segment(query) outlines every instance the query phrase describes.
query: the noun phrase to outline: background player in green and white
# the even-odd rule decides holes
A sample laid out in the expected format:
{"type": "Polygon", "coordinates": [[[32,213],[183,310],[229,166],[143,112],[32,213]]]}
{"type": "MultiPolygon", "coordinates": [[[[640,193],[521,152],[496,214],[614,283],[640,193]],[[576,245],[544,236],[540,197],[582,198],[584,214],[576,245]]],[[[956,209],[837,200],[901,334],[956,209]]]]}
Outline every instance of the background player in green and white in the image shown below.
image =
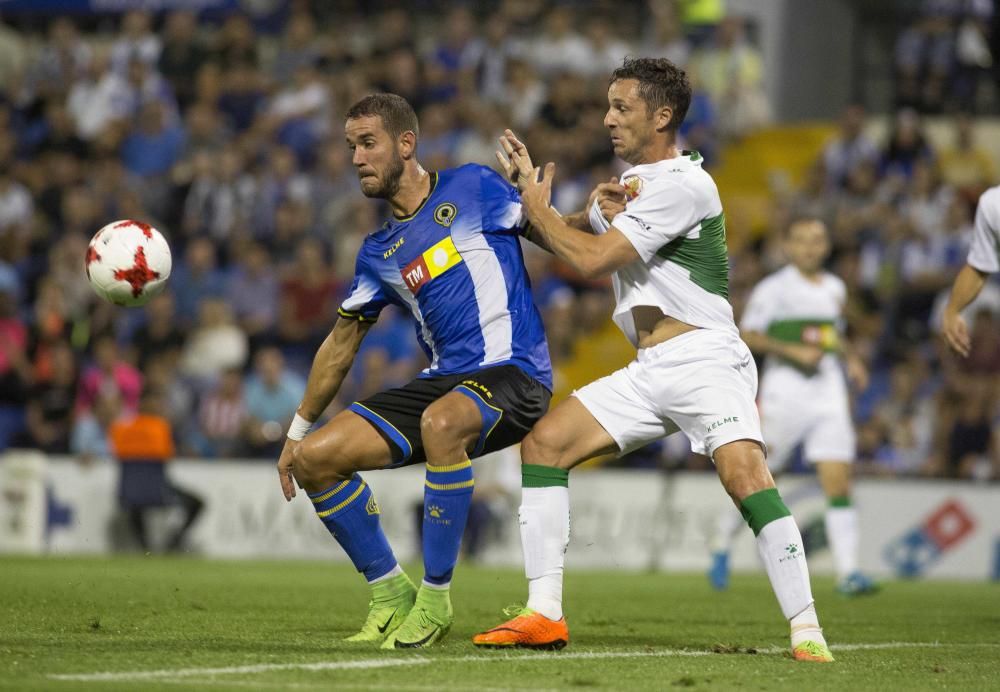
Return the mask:
{"type": "Polygon", "coordinates": [[[478,646],[556,648],[568,644],[569,634],[562,608],[564,554],[569,541],[569,470],[588,458],[610,452],[623,453],[683,429],[695,451],[712,457],[723,485],[753,529],[772,586],[791,629],[792,650],[796,660],[832,662],[815,610],[800,531],[779,495],[765,462],[765,450],[755,404],[757,373],[751,353],[739,337],[728,298],[728,258],[723,210],[717,188],[697,152],[679,150],[676,137],[692,97],[686,74],[666,59],[628,59],[611,75],[605,120],[615,154],[632,166],[621,178],[627,200],[624,210],[607,219],[596,198],[588,213],[590,233],[578,225],[579,214],[564,218],[548,206],[555,165],[547,163],[543,177],[532,167],[525,148],[510,132],[502,143],[520,174],[517,179],[532,235],[586,277],[611,276],[616,299],[613,319],[638,351],[631,364],[580,389],[540,420],[522,443],[522,501],[519,516],[529,590],[528,605],[511,620],[473,638],[478,646]]]}
{"type": "Polygon", "coordinates": [[[973,237],[966,264],[956,278],[943,317],[943,334],[950,347],[963,357],[968,357],[971,346],[967,325],[961,313],[980,293],[989,275],[1000,272],[1000,185],[987,190],[980,196],[977,207],[973,237]]]}
{"type": "MultiPolygon", "coordinates": [[[[859,532],[857,514],[851,499],[851,481],[856,439],[851,416],[849,392],[843,365],[852,384],[863,390],[869,377],[865,365],[850,347],[844,335],[843,311],[847,293],[844,281],[822,268],[831,248],[824,222],[814,219],[801,219],[788,226],[784,247],[790,263],[762,280],[751,292],[740,323],[742,337],[753,352],[766,356],[758,403],[765,440],[769,449],[768,465],[773,474],[784,470],[796,449],[801,445],[804,459],[814,467],[829,504],[825,514],[825,525],[838,579],[838,591],[850,595],[872,592],[877,586],[858,569],[859,532]]],[[[713,586],[720,590],[728,587],[730,546],[741,526],[740,516],[732,511],[721,516],[713,543],[713,563],[708,575],[713,586]]]]}

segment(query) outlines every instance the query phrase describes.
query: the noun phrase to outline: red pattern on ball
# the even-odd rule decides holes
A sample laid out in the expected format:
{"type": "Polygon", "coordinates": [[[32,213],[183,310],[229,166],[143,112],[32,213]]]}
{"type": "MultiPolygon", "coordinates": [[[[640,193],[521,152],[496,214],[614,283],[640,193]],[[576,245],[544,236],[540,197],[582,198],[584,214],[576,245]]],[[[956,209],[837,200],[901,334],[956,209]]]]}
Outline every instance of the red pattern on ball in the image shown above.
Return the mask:
{"type": "Polygon", "coordinates": [[[90,271],[89,267],[92,262],[101,260],[101,256],[93,245],[89,245],[88,248],[85,260],[85,267],[88,278],[90,277],[90,271]]]}
{"type": "Polygon", "coordinates": [[[148,239],[152,239],[152,228],[150,224],[145,223],[133,220],[125,220],[114,225],[114,228],[121,228],[133,226],[138,227],[148,239]]]}
{"type": "Polygon", "coordinates": [[[141,247],[136,249],[134,257],[134,265],[128,269],[119,269],[115,271],[114,276],[115,280],[123,280],[129,283],[132,288],[132,293],[133,297],[138,297],[149,282],[159,278],[160,273],[151,269],[148,265],[143,248],[141,247]]]}

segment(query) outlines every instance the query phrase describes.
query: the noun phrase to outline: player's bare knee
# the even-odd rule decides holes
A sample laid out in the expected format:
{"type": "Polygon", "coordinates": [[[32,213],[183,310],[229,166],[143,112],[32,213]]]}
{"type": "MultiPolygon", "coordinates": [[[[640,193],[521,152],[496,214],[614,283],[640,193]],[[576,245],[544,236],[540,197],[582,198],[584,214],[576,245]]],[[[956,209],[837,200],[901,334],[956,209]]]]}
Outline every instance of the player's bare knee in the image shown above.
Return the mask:
{"type": "Polygon", "coordinates": [[[552,426],[542,422],[535,426],[533,430],[522,441],[521,447],[522,463],[527,464],[568,468],[561,444],[552,426]]]}
{"type": "MultiPolygon", "coordinates": [[[[332,458],[320,452],[310,434],[293,450],[293,473],[303,487],[321,489],[340,481],[351,476],[355,470],[347,457],[338,455],[332,458]]],[[[328,445],[324,440],[324,447],[328,445]]]]}
{"type": "Polygon", "coordinates": [[[716,449],[714,456],[719,477],[727,493],[738,503],[747,497],[763,490],[775,487],[774,481],[766,464],[762,450],[757,443],[749,440],[739,440],[716,449]]]}
{"type": "Polygon", "coordinates": [[[470,436],[472,432],[455,413],[442,406],[432,406],[425,410],[420,419],[421,437],[425,449],[428,453],[429,464],[433,458],[449,454],[459,447],[465,448],[465,438],[470,436]]]}

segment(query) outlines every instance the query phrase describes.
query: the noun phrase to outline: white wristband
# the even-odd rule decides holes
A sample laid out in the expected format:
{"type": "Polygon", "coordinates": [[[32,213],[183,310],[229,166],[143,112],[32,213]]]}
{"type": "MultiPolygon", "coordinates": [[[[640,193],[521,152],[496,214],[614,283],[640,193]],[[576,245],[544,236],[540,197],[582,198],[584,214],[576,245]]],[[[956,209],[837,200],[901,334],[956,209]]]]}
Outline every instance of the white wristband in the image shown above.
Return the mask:
{"type": "Polygon", "coordinates": [[[296,413],[290,425],[286,436],[293,441],[301,441],[308,433],[313,424],[313,422],[306,420],[297,413],[296,413]]]}

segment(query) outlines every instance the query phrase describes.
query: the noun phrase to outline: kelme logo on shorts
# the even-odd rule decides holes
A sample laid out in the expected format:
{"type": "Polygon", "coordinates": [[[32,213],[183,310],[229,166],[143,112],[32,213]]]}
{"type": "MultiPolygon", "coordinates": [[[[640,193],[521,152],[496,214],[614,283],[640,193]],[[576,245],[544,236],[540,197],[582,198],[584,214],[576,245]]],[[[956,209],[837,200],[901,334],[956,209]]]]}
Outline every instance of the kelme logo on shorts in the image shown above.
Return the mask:
{"type": "Polygon", "coordinates": [[[730,423],[739,422],[739,416],[731,416],[723,418],[712,423],[707,426],[706,431],[710,432],[723,425],[730,423]]]}

